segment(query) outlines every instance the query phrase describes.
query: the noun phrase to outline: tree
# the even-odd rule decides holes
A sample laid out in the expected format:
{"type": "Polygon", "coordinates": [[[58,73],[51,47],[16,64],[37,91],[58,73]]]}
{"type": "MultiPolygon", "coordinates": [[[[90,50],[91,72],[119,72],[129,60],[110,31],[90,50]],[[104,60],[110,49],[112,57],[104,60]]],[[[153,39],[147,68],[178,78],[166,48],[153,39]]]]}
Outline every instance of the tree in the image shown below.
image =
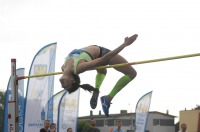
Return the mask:
{"type": "Polygon", "coordinates": [[[3,126],[4,114],[4,106],[5,96],[5,92],[1,91],[0,92],[0,132],[4,131],[3,130],[3,126]]]}
{"type": "Polygon", "coordinates": [[[78,132],[87,132],[87,131],[91,126],[90,125],[87,121],[79,120],[78,123],[78,132]]]}
{"type": "Polygon", "coordinates": [[[197,106],[193,109],[196,110],[200,110],[200,105],[195,105],[197,106]]]}

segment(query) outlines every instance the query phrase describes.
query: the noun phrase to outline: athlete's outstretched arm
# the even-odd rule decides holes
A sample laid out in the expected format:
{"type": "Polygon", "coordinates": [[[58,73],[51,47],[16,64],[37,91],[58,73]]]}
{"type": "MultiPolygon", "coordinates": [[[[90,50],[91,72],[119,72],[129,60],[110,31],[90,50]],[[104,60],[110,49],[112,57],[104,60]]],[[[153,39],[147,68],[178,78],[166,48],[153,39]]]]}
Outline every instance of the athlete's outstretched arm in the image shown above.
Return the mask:
{"type": "Polygon", "coordinates": [[[127,46],[131,45],[137,38],[139,36],[136,34],[130,37],[126,37],[123,44],[120,45],[120,46],[113,50],[109,52],[105,55],[103,57],[99,58],[96,59],[85,63],[81,63],[79,66],[78,64],[77,71],[78,74],[84,72],[88,70],[92,70],[99,66],[107,64],[110,59],[115,56],[127,46]]]}
{"type": "Polygon", "coordinates": [[[130,37],[126,37],[123,44],[120,45],[120,46],[113,50],[109,52],[101,58],[104,63],[107,63],[111,58],[115,56],[127,46],[131,45],[137,38],[139,36],[136,34],[130,37]]]}

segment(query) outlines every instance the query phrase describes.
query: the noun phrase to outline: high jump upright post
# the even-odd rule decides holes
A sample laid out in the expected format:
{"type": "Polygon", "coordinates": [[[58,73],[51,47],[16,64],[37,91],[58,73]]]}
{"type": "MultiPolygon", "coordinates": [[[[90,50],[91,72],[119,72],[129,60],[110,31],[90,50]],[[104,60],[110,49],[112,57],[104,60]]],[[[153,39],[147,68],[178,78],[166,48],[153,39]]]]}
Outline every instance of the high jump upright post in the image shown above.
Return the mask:
{"type": "Polygon", "coordinates": [[[18,119],[18,82],[16,72],[16,59],[11,59],[11,79],[10,77],[11,85],[11,96],[12,94],[11,100],[8,101],[8,131],[11,132],[18,132],[18,128],[19,124],[18,119]]]}

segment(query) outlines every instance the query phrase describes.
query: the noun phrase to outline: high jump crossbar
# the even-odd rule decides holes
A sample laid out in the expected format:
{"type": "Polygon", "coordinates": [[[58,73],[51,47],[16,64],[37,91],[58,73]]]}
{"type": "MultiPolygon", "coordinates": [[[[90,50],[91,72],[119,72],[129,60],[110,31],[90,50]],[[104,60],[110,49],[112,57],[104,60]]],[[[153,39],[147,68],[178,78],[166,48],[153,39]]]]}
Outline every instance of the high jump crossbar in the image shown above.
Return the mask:
{"type": "MultiPolygon", "coordinates": [[[[11,100],[8,103],[8,126],[9,132],[15,131],[13,132],[18,132],[19,128],[18,126],[19,126],[18,101],[18,80],[29,78],[37,77],[48,76],[60,74],[64,73],[62,72],[56,72],[47,74],[43,74],[27,76],[17,77],[16,72],[16,59],[11,59],[11,82],[12,96],[11,100]]],[[[112,65],[96,67],[96,69],[100,69],[109,68],[113,67],[113,68],[117,67],[121,67],[131,65],[135,65],[149,63],[163,61],[178,59],[191,57],[200,56],[200,53],[195,53],[197,54],[191,54],[176,56],[163,58],[147,60],[143,61],[134,62],[128,63],[124,63],[112,65]]]]}
{"type": "MultiPolygon", "coordinates": [[[[195,54],[190,54],[175,56],[162,58],[154,59],[147,60],[134,62],[126,63],[116,64],[112,65],[100,66],[95,69],[113,68],[126,66],[133,65],[143,64],[150,63],[164,61],[179,59],[193,57],[200,56],[200,53],[193,53],[195,54]]],[[[44,76],[48,76],[61,74],[64,72],[53,72],[55,73],[42,74],[34,75],[26,76],[18,77],[17,80],[25,79],[28,78],[40,77],[44,76]]]]}

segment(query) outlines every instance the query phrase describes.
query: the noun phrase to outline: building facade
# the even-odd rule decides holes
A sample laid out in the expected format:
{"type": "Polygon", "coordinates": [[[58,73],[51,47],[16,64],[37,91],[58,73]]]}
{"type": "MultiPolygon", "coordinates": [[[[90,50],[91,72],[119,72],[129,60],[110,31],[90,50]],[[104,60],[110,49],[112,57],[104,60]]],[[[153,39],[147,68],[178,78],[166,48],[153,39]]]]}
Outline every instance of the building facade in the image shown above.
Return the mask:
{"type": "MultiPolygon", "coordinates": [[[[179,125],[183,124],[183,123],[187,125],[187,131],[190,132],[200,132],[200,110],[182,110],[184,111],[180,111],[179,114],[179,125]]],[[[181,126],[178,127],[181,128],[181,126]]]]}
{"type": "MultiPolygon", "coordinates": [[[[99,115],[93,115],[91,111],[89,116],[79,117],[79,120],[82,120],[90,122],[90,119],[93,118],[96,120],[96,125],[101,131],[102,132],[108,132],[116,128],[116,122],[119,120],[121,120],[122,124],[122,129],[126,131],[127,132],[134,132],[135,128],[135,120],[136,116],[135,113],[127,113],[127,111],[125,110],[120,110],[122,111],[118,114],[110,114],[109,117],[104,116],[106,115],[101,115],[101,112],[99,112],[99,115]]],[[[175,116],[158,112],[154,111],[153,112],[149,112],[146,127],[146,132],[175,132],[175,127],[174,120],[175,116]]]]}

